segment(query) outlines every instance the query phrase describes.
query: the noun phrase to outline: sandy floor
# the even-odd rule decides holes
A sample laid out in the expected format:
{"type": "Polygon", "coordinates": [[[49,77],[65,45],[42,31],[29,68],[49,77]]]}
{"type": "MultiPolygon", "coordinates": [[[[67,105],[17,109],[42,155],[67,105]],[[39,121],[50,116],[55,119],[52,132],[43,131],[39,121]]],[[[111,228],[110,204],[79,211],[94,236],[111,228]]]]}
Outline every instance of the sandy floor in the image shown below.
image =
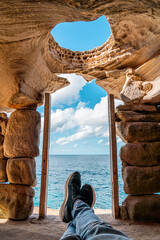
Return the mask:
{"type": "MultiPolygon", "coordinates": [[[[59,240],[66,228],[68,224],[61,223],[58,216],[58,210],[55,210],[48,208],[48,217],[44,220],[38,221],[38,208],[35,207],[34,212],[30,219],[26,221],[12,221],[8,220],[0,219],[0,240],[30,240],[59,240]]],[[[130,237],[134,240],[160,240],[160,224],[157,223],[151,224],[127,222],[124,222],[120,220],[114,220],[111,215],[111,210],[100,210],[96,209],[95,212],[101,219],[111,224],[115,228],[124,232],[130,237]]]]}

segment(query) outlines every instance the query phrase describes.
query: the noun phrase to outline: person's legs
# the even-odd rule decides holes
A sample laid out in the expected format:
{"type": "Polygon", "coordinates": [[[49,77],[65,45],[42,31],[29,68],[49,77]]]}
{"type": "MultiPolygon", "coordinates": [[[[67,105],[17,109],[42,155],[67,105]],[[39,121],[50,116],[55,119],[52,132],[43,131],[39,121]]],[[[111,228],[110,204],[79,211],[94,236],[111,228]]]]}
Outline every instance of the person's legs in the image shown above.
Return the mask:
{"type": "Polygon", "coordinates": [[[59,213],[60,219],[64,222],[69,222],[73,219],[72,223],[75,228],[75,232],[81,239],[88,240],[106,240],[104,239],[113,240],[129,240],[129,238],[123,233],[119,231],[114,229],[108,224],[103,222],[96,216],[91,208],[94,204],[95,200],[95,195],[94,190],[91,185],[84,185],[80,190],[81,184],[81,178],[79,172],[73,172],[68,178],[65,185],[65,198],[60,209],[60,215],[59,213]]]}
{"type": "Polygon", "coordinates": [[[102,240],[106,239],[111,240],[129,240],[130,238],[125,235],[125,234],[113,228],[108,224],[99,219],[94,213],[93,209],[90,208],[86,203],[81,200],[76,200],[74,204],[72,212],[73,222],[76,228],[76,233],[82,238],[80,239],[91,240],[102,240]]]}
{"type": "Polygon", "coordinates": [[[70,222],[66,230],[60,240],[80,240],[80,236],[76,234],[76,230],[74,225],[73,222],[70,222]]]}

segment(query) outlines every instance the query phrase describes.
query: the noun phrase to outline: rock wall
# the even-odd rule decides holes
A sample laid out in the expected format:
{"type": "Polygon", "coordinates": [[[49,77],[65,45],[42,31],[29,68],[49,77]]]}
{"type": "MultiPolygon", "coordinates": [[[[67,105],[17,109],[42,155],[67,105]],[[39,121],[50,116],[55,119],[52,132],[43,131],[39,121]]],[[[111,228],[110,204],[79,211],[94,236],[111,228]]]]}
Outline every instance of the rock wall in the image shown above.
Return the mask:
{"type": "Polygon", "coordinates": [[[0,182],[5,182],[9,181],[9,184],[0,184],[0,217],[12,219],[17,220],[22,220],[28,218],[31,214],[33,209],[33,205],[34,189],[31,187],[35,187],[37,183],[36,176],[36,163],[34,157],[37,157],[39,154],[39,146],[40,124],[41,115],[35,110],[24,110],[17,110],[12,113],[8,120],[6,114],[0,114],[0,125],[1,129],[0,142],[1,146],[0,165],[0,182]]]}
{"type": "Polygon", "coordinates": [[[129,194],[122,204],[120,212],[123,219],[128,219],[138,221],[160,221],[160,195],[156,194],[160,192],[160,113],[157,108],[153,105],[148,105],[127,104],[117,107],[116,112],[116,125],[118,135],[126,144],[121,148],[120,152],[120,156],[122,163],[122,175],[124,183],[124,190],[126,194],[129,194]]]}
{"type": "Polygon", "coordinates": [[[7,182],[7,176],[6,171],[7,159],[4,155],[4,140],[6,132],[7,125],[8,121],[7,115],[4,113],[0,113],[0,182],[7,182]]]}

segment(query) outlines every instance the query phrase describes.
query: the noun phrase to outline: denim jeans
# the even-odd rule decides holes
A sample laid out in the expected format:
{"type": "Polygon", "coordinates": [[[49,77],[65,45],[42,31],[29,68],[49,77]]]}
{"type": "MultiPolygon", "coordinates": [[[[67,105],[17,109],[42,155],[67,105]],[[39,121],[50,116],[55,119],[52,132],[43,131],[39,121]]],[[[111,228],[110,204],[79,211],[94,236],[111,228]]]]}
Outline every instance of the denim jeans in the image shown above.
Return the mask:
{"type": "Polygon", "coordinates": [[[76,200],[73,207],[72,213],[73,221],[69,223],[67,229],[61,238],[61,240],[80,240],[78,239],[87,240],[107,240],[105,239],[112,240],[131,240],[130,238],[123,233],[113,228],[108,224],[99,219],[94,213],[93,209],[90,208],[87,204],[80,200],[76,200]]]}

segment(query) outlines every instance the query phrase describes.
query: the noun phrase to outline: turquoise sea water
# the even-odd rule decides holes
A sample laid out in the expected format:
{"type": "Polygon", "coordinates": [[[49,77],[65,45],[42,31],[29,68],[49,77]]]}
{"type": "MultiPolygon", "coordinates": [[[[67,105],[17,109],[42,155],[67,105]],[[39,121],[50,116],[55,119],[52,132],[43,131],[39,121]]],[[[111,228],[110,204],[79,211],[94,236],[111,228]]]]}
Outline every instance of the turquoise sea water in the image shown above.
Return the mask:
{"type": "MultiPolygon", "coordinates": [[[[106,209],[111,209],[111,192],[110,169],[110,162],[109,155],[49,155],[49,175],[48,198],[48,207],[55,209],[60,208],[64,198],[64,185],[67,178],[73,171],[80,171],[82,178],[82,184],[87,183],[91,184],[94,188],[96,193],[96,201],[95,208],[106,209]]],[[[42,157],[40,156],[36,158],[37,172],[37,179],[38,183],[36,188],[35,186],[35,196],[34,200],[35,206],[39,206],[40,189],[41,169],[41,165],[42,157]]],[[[121,163],[119,159],[118,162],[119,187],[119,200],[120,204],[124,200],[126,195],[123,190],[123,183],[121,175],[121,163]]]]}

